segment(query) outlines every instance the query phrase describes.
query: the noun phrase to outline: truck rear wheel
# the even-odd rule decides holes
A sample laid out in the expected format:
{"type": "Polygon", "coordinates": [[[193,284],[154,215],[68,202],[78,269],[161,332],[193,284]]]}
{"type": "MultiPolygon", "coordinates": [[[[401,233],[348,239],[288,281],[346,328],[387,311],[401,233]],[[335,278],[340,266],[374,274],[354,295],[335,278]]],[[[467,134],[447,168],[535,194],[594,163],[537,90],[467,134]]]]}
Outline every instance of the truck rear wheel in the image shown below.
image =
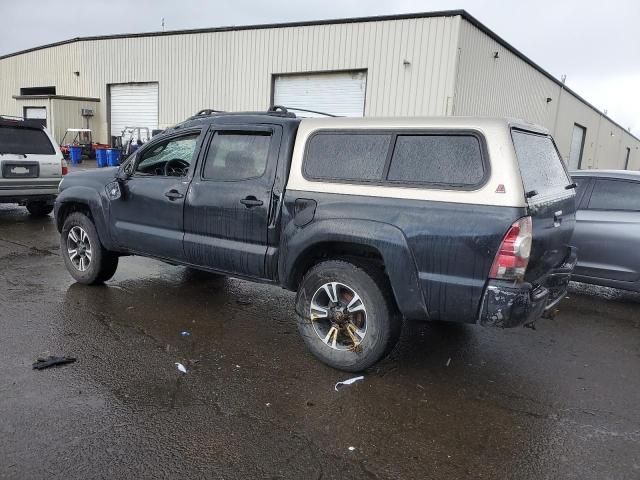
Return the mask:
{"type": "Polygon", "coordinates": [[[358,266],[348,262],[333,260],[315,265],[304,277],[298,290],[296,301],[296,313],[299,331],[312,354],[324,363],[336,369],[352,372],[357,372],[370,367],[387,355],[395,345],[399,337],[402,323],[392,298],[390,287],[384,275],[376,269],[358,266]]]}
{"type": "Polygon", "coordinates": [[[26,204],[26,208],[31,215],[36,217],[45,216],[49,215],[53,210],[54,207],[53,204],[42,201],[31,201],[26,204]]]}
{"type": "Polygon", "coordinates": [[[78,283],[90,285],[100,284],[112,278],[116,271],[118,264],[118,256],[108,251],[102,246],[95,227],[91,219],[82,212],[74,212],[65,219],[61,234],[61,253],[68,271],[78,283]]]}

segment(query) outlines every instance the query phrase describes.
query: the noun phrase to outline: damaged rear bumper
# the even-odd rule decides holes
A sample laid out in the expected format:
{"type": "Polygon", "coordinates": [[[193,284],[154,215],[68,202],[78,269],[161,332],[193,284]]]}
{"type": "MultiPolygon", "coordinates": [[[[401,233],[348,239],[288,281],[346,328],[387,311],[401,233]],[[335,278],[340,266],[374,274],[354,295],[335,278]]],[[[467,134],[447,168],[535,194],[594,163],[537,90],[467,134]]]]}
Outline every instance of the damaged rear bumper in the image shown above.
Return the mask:
{"type": "Polygon", "coordinates": [[[571,247],[570,251],[562,265],[549,273],[544,279],[541,285],[536,286],[525,282],[516,284],[497,280],[490,280],[485,290],[478,319],[478,323],[484,326],[493,326],[506,328],[519,326],[534,322],[546,312],[552,309],[562,300],[566,293],[569,281],[577,260],[575,247],[571,247]]]}

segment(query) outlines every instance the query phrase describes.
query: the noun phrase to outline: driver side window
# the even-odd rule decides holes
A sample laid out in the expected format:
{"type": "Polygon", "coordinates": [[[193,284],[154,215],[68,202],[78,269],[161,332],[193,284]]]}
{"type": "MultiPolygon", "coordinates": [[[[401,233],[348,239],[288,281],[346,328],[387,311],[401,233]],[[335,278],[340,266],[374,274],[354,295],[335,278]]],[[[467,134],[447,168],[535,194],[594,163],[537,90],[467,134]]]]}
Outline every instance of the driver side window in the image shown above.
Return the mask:
{"type": "Polygon", "coordinates": [[[169,139],[158,143],[143,151],[135,169],[135,174],[145,176],[149,175],[154,176],[175,176],[179,177],[187,175],[195,152],[198,138],[201,133],[191,133],[191,134],[169,139]]]}

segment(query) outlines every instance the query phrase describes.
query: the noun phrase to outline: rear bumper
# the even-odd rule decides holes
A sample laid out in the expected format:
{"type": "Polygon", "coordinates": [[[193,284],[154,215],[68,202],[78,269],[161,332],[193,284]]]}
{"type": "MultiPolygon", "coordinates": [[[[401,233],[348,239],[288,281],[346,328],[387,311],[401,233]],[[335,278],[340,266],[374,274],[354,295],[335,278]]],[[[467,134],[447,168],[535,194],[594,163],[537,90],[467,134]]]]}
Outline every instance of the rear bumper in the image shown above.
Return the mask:
{"type": "Polygon", "coordinates": [[[563,264],[552,271],[545,278],[543,283],[538,286],[523,282],[518,284],[496,280],[490,280],[485,290],[478,319],[478,323],[484,326],[493,326],[505,328],[514,327],[534,322],[542,316],[545,312],[554,308],[562,299],[566,293],[569,281],[577,260],[576,249],[570,246],[570,250],[563,264]]]}
{"type": "Polygon", "coordinates": [[[56,178],[54,179],[36,179],[24,181],[6,180],[0,180],[0,203],[25,203],[29,201],[51,200],[52,204],[58,193],[58,189],[61,179],[56,178]]]}
{"type": "Polygon", "coordinates": [[[0,203],[11,204],[15,203],[18,204],[25,204],[32,201],[45,201],[52,204],[54,203],[58,193],[57,188],[53,189],[25,190],[21,191],[5,192],[0,190],[0,203]]]}
{"type": "Polygon", "coordinates": [[[42,194],[37,194],[30,195],[10,196],[0,196],[0,204],[17,204],[24,205],[30,202],[45,202],[53,205],[56,198],[56,194],[42,194]]]}

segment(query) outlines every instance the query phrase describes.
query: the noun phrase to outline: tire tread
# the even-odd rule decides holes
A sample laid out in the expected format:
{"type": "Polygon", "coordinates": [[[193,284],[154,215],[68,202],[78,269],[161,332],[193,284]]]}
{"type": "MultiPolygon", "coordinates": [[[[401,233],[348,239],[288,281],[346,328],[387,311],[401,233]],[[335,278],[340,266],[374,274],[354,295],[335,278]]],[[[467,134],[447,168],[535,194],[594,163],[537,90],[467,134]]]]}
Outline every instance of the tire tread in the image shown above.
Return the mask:
{"type": "Polygon", "coordinates": [[[351,362],[336,360],[322,354],[322,350],[318,350],[315,337],[312,342],[305,338],[305,342],[315,356],[328,365],[341,370],[352,372],[362,371],[388,355],[396,344],[402,330],[402,321],[395,303],[389,282],[383,271],[379,268],[366,262],[358,262],[351,259],[331,259],[316,264],[307,271],[302,279],[296,300],[296,306],[299,328],[303,334],[308,321],[305,311],[299,311],[305,301],[301,297],[301,292],[305,290],[305,297],[307,293],[304,285],[312,283],[312,279],[322,271],[331,270],[344,270],[365,275],[374,285],[377,291],[369,294],[375,297],[379,294],[382,299],[382,304],[387,312],[377,312],[376,315],[382,315],[388,319],[378,324],[378,328],[384,330],[381,334],[385,341],[382,348],[378,347],[380,351],[365,361],[355,361],[351,362]]]}
{"type": "Polygon", "coordinates": [[[100,241],[98,233],[92,220],[84,212],[73,212],[65,219],[60,239],[61,254],[67,267],[67,269],[77,282],[89,285],[99,285],[112,278],[117,269],[119,259],[117,255],[105,249],[100,241]],[[82,226],[89,235],[93,248],[93,257],[92,262],[95,262],[87,272],[80,272],[70,265],[70,260],[66,251],[66,236],[71,227],[76,225],[82,226]]]}

